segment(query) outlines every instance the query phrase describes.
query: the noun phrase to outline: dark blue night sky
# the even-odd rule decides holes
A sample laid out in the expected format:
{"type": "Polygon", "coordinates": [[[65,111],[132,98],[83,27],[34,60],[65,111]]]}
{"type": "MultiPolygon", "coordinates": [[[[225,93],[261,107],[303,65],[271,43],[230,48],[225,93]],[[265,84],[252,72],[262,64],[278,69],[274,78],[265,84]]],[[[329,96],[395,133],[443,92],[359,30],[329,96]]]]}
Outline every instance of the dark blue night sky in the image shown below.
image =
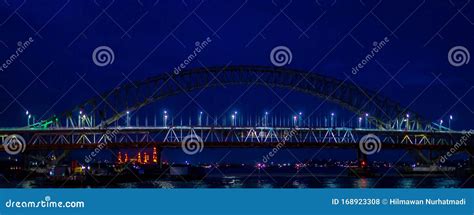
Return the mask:
{"type": "MultiPolygon", "coordinates": [[[[16,51],[18,41],[34,40],[20,56],[0,72],[0,127],[22,126],[26,125],[25,110],[31,111],[40,120],[60,113],[100,93],[113,88],[120,84],[170,72],[193,52],[196,43],[209,37],[212,41],[186,68],[232,65],[254,65],[271,66],[270,53],[275,46],[286,46],[292,51],[292,62],[286,67],[304,70],[351,82],[357,85],[380,93],[433,121],[446,120],[453,114],[453,129],[473,129],[474,109],[474,61],[455,68],[448,60],[448,51],[455,46],[462,46],[474,53],[474,4],[463,1],[344,1],[328,0],[306,1],[146,1],[9,1],[0,3],[0,61],[2,65],[16,51]],[[114,63],[103,67],[95,66],[91,53],[99,46],[109,46],[115,55],[114,63]],[[374,41],[382,41],[386,36],[389,41],[355,76],[351,71],[372,49],[374,41]]],[[[227,117],[230,112],[239,110],[243,115],[257,115],[275,106],[273,113],[289,117],[294,111],[311,112],[323,103],[320,99],[294,92],[280,100],[289,91],[278,89],[273,91],[261,86],[252,88],[242,95],[247,86],[205,91],[187,106],[190,101],[188,95],[181,95],[161,101],[133,115],[140,117],[151,116],[166,109],[177,119],[195,116],[200,111],[195,102],[211,115],[227,117]]],[[[335,111],[341,119],[353,117],[336,105],[324,103],[316,112],[315,116],[323,116],[335,111]]]]}

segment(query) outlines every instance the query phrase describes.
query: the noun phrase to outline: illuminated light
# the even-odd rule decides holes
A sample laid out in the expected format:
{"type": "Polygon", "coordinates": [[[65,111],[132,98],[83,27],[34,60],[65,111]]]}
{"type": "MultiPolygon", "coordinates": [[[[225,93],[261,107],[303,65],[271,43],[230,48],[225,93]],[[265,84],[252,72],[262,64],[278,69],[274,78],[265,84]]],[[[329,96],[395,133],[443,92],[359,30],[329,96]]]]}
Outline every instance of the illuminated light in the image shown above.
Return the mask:
{"type": "Polygon", "coordinates": [[[235,116],[235,115],[231,115],[231,116],[234,120],[235,116]]]}
{"type": "Polygon", "coordinates": [[[202,115],[203,113],[201,110],[200,114],[202,115]]]}
{"type": "Polygon", "coordinates": [[[118,163],[121,164],[122,162],[122,156],[121,152],[118,152],[118,156],[117,160],[118,158],[118,163]]]}
{"type": "Polygon", "coordinates": [[[236,116],[238,112],[236,111],[234,113],[236,116]]]}
{"type": "Polygon", "coordinates": [[[82,111],[79,111],[79,114],[82,115],[82,111]]]}
{"type": "Polygon", "coordinates": [[[129,112],[128,110],[126,113],[127,115],[131,113],[129,112]]]}
{"type": "Polygon", "coordinates": [[[29,115],[29,111],[27,109],[26,114],[27,115],[29,115]]]}
{"type": "Polygon", "coordinates": [[[365,113],[365,116],[368,117],[370,115],[367,113],[365,113]]]}
{"type": "Polygon", "coordinates": [[[302,115],[302,112],[299,112],[299,115],[302,115]]]}
{"type": "Polygon", "coordinates": [[[265,115],[268,115],[268,112],[265,112],[265,115]]]}
{"type": "Polygon", "coordinates": [[[31,114],[27,116],[29,117],[27,118],[31,118],[31,114]]]}
{"type": "Polygon", "coordinates": [[[148,153],[144,152],[144,156],[143,163],[147,164],[148,162],[147,154],[148,153]]]}
{"type": "Polygon", "coordinates": [[[440,120],[440,124],[444,123],[443,122],[443,120],[440,120]]]}
{"type": "Polygon", "coordinates": [[[408,114],[406,114],[406,117],[409,118],[411,116],[408,114]]]}
{"type": "Polygon", "coordinates": [[[155,147],[153,147],[153,154],[152,155],[153,163],[157,163],[157,159],[158,161],[157,156],[157,148],[155,147]]]}
{"type": "Polygon", "coordinates": [[[334,113],[331,113],[331,116],[334,116],[334,113]]]}
{"type": "Polygon", "coordinates": [[[137,158],[137,162],[141,164],[141,152],[138,152],[137,158]]]}
{"type": "Polygon", "coordinates": [[[453,118],[453,116],[451,115],[449,117],[451,121],[453,118]]]}
{"type": "Polygon", "coordinates": [[[297,116],[292,117],[294,118],[295,121],[297,118],[297,116]]]}
{"type": "Polygon", "coordinates": [[[362,117],[359,117],[359,121],[363,120],[362,119],[362,117]]]}
{"type": "Polygon", "coordinates": [[[366,161],[364,160],[361,161],[361,166],[364,167],[367,165],[366,161]]]}
{"type": "Polygon", "coordinates": [[[125,157],[124,162],[128,162],[129,158],[128,160],[128,153],[125,153],[125,157]]]}

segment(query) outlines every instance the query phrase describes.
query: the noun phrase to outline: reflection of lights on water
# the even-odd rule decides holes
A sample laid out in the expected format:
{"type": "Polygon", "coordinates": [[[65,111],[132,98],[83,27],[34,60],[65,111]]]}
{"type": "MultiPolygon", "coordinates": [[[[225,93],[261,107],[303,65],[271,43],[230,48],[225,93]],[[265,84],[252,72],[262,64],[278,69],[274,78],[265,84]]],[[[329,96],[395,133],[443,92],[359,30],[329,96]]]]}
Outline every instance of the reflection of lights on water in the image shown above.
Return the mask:
{"type": "Polygon", "coordinates": [[[355,187],[362,188],[367,188],[369,184],[369,182],[367,178],[361,178],[357,179],[354,183],[355,183],[355,187]]]}
{"type": "Polygon", "coordinates": [[[326,184],[328,188],[338,188],[340,187],[338,183],[337,184],[337,179],[335,178],[333,179],[328,179],[326,184]]]}
{"type": "Polygon", "coordinates": [[[306,188],[307,187],[306,184],[299,182],[301,181],[296,180],[294,181],[293,181],[292,185],[297,188],[306,188]]]}
{"type": "Polygon", "coordinates": [[[414,180],[413,178],[402,178],[399,183],[399,187],[404,188],[411,188],[415,187],[414,180]]]}
{"type": "Polygon", "coordinates": [[[438,178],[434,179],[434,186],[432,187],[441,188],[453,188],[458,187],[458,185],[462,183],[461,181],[454,179],[441,178],[438,178]]]}

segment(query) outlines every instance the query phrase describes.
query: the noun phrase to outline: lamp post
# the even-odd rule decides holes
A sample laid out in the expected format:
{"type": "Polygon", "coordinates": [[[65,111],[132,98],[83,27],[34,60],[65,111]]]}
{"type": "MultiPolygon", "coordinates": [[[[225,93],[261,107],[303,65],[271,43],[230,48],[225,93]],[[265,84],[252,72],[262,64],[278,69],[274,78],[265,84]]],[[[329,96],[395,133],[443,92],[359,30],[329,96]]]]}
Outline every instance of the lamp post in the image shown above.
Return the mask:
{"type": "Polygon", "coordinates": [[[299,112],[298,121],[298,126],[302,126],[302,120],[303,122],[302,117],[302,112],[299,112]]]}
{"type": "Polygon", "coordinates": [[[129,127],[130,125],[130,113],[128,110],[126,113],[126,126],[129,127]]]}
{"type": "Polygon", "coordinates": [[[202,110],[199,114],[198,119],[198,126],[202,126],[202,117],[203,113],[202,110]]]}
{"type": "Polygon", "coordinates": [[[267,127],[268,125],[268,112],[265,112],[264,121],[264,126],[267,127]]]}
{"type": "Polygon", "coordinates": [[[453,120],[453,116],[451,115],[450,114],[448,124],[450,130],[451,128],[451,121],[453,120]]]}
{"type": "Polygon", "coordinates": [[[331,114],[330,126],[332,127],[335,127],[334,122],[334,115],[336,114],[332,113],[331,114]]]}
{"type": "Polygon", "coordinates": [[[367,113],[365,113],[365,128],[368,128],[368,118],[369,114],[367,113]]]}
{"type": "Polygon", "coordinates": [[[168,117],[166,109],[164,112],[163,110],[163,126],[166,127],[167,125],[167,121],[168,117]]]}
{"type": "Polygon", "coordinates": [[[410,116],[407,112],[406,117],[406,126],[408,130],[410,130],[410,126],[409,119],[410,116]]]}
{"type": "Polygon", "coordinates": [[[29,118],[30,120],[29,112],[27,109],[25,113],[26,115],[27,119],[27,123],[28,127],[30,125],[29,121],[30,123],[29,118]]]}

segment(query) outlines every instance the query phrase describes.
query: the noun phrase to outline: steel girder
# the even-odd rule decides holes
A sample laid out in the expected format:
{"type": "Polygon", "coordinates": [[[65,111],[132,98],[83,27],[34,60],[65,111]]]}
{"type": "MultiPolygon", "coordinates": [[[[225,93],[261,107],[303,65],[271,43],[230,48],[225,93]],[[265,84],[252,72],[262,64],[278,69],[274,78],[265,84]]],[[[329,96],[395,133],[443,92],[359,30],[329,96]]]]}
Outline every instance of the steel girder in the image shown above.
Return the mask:
{"type": "Polygon", "coordinates": [[[351,83],[314,73],[293,69],[275,67],[253,66],[228,66],[226,67],[210,67],[185,70],[177,75],[170,73],[165,74],[132,83],[126,83],[99,96],[92,98],[57,117],[53,117],[32,126],[33,127],[42,127],[60,126],[66,123],[74,123],[73,116],[81,110],[91,116],[90,121],[95,125],[108,126],[126,115],[127,111],[135,111],[158,100],[185,92],[214,87],[222,87],[222,85],[245,85],[256,84],[293,90],[329,100],[352,112],[362,116],[366,113],[370,113],[369,118],[370,123],[381,129],[393,129],[397,122],[402,120],[406,113],[410,113],[410,119],[416,129],[424,129],[431,124],[422,119],[419,114],[404,108],[396,102],[373,91],[361,88],[351,83]]]}

